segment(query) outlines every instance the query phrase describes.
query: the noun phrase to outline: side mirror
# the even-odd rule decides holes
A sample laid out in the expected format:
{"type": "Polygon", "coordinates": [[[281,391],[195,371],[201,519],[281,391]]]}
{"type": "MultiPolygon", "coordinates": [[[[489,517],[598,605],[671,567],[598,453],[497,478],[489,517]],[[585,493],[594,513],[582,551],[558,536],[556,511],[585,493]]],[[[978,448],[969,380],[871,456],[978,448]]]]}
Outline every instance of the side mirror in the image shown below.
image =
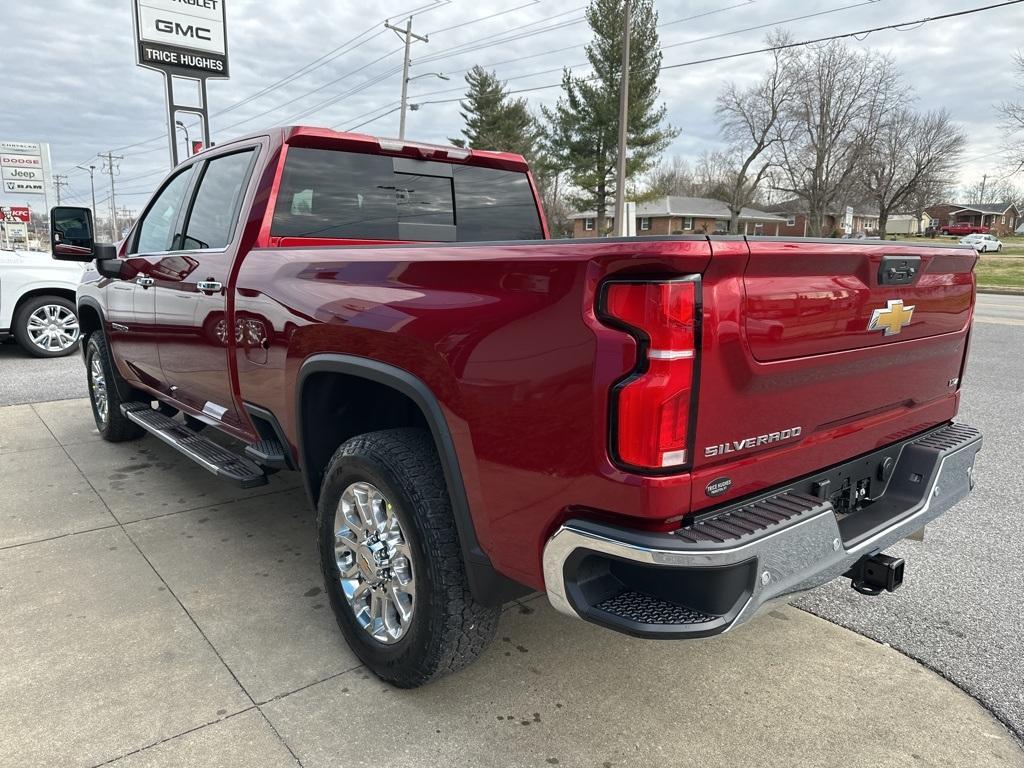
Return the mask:
{"type": "Polygon", "coordinates": [[[51,245],[52,258],[56,260],[85,262],[89,262],[96,258],[91,209],[78,207],[54,207],[50,213],[51,245]]]}

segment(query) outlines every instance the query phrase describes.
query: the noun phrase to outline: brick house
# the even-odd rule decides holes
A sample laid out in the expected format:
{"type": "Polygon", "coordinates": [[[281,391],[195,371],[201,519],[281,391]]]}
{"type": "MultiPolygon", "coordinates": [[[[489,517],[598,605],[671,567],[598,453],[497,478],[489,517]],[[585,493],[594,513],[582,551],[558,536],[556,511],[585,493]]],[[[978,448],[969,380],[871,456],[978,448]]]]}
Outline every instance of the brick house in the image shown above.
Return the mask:
{"type": "MultiPolygon", "coordinates": [[[[726,204],[713,199],[675,196],[668,196],[636,204],[636,234],[640,236],[681,234],[710,234],[727,232],[730,216],[726,204]]],[[[780,234],[779,228],[785,223],[784,217],[751,208],[743,208],[739,217],[740,233],[752,235],[773,235],[780,234]]],[[[573,214],[569,217],[573,222],[573,238],[597,237],[607,233],[597,232],[595,211],[587,211],[573,214]]],[[[605,220],[609,231],[614,230],[614,217],[609,215],[605,220]]]]}
{"type": "Polygon", "coordinates": [[[967,223],[976,226],[987,226],[992,233],[1001,236],[1013,234],[1021,219],[1020,212],[1016,206],[1010,203],[982,204],[964,204],[942,203],[926,208],[925,212],[930,218],[930,226],[938,230],[945,226],[961,223],[967,223]]]}
{"type": "MultiPolygon", "coordinates": [[[[769,211],[785,218],[785,223],[780,227],[779,234],[792,237],[807,237],[810,227],[806,202],[798,198],[794,198],[769,206],[769,211]]],[[[863,205],[853,205],[852,234],[875,235],[878,230],[878,212],[876,208],[863,205]]],[[[846,205],[829,210],[825,215],[822,230],[822,237],[831,237],[835,233],[842,233],[845,217],[846,205]]]]}

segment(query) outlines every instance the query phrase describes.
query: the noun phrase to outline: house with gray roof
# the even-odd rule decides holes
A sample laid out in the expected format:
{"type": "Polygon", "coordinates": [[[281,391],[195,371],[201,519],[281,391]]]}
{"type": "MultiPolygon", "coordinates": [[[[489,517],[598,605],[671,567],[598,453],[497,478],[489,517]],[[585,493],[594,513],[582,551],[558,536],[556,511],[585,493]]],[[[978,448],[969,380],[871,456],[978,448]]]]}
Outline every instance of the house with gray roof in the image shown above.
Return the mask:
{"type": "MultiPolygon", "coordinates": [[[[727,232],[730,216],[728,206],[720,201],[707,198],[672,196],[667,196],[636,204],[636,232],[637,236],[680,234],[721,234],[727,232]]],[[[776,235],[786,221],[785,217],[752,208],[744,207],[739,215],[740,233],[752,235],[776,235]]],[[[581,238],[603,236],[614,230],[614,219],[610,210],[606,220],[606,233],[597,232],[597,215],[593,210],[573,214],[569,217],[573,222],[573,237],[581,238]]]]}

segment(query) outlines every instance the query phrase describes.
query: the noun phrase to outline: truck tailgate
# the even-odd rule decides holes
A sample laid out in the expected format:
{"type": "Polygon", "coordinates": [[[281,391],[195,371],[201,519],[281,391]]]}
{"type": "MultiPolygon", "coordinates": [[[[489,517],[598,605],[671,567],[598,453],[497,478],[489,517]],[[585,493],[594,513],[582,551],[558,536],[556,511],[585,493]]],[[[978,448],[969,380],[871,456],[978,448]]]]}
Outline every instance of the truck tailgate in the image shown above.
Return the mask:
{"type": "Polygon", "coordinates": [[[714,256],[704,279],[703,333],[695,444],[692,508],[698,509],[787,481],[869,451],[952,418],[955,413],[973,303],[975,254],[972,250],[870,243],[765,240],[713,242],[714,256]]]}

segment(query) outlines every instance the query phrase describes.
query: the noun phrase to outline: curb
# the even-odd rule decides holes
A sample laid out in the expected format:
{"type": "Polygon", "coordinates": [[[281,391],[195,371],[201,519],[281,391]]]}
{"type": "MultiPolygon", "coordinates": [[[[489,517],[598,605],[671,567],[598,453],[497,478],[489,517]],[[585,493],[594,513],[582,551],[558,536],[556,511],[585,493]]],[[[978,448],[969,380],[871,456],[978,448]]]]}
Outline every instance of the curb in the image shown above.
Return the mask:
{"type": "Polygon", "coordinates": [[[1024,296],[1024,287],[998,286],[977,285],[977,292],[980,293],[1002,295],[1007,295],[1024,296]]]}

